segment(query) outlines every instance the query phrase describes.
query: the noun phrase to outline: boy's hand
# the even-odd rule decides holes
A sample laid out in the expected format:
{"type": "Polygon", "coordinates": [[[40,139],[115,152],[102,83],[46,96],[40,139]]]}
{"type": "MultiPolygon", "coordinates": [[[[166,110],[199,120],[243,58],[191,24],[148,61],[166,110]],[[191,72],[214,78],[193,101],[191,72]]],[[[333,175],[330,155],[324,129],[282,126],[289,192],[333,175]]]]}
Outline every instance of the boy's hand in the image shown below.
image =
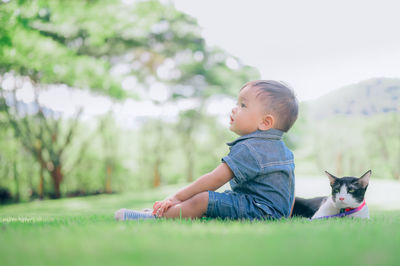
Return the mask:
{"type": "Polygon", "coordinates": [[[171,197],[161,201],[156,201],[153,206],[153,211],[152,213],[158,217],[162,217],[167,210],[171,207],[177,204],[181,203],[182,202],[175,197],[171,197]]]}

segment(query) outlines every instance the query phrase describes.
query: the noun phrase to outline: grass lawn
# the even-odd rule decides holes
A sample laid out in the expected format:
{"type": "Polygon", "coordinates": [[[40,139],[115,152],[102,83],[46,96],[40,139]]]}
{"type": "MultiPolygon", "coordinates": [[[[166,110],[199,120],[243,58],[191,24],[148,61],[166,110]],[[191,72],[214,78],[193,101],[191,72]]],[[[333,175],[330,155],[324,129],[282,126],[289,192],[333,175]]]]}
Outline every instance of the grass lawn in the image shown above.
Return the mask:
{"type": "Polygon", "coordinates": [[[390,212],[382,212],[371,210],[371,219],[367,221],[340,219],[310,221],[299,219],[293,219],[271,222],[254,222],[209,220],[205,219],[193,221],[183,220],[165,220],[116,222],[113,217],[114,211],[122,207],[139,209],[151,206],[153,201],[165,197],[166,192],[162,190],[119,195],[109,195],[35,202],[0,207],[0,266],[17,265],[158,265],[400,265],[400,211],[390,212]]]}

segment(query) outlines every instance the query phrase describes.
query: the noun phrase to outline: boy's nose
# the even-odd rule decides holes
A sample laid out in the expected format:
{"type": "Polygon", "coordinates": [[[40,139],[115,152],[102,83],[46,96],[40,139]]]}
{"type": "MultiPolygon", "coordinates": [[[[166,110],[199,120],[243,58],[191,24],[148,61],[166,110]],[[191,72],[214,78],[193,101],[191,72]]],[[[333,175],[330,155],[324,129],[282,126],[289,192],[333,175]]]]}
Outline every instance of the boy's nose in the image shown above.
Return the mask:
{"type": "Polygon", "coordinates": [[[232,109],[232,113],[235,114],[237,110],[237,107],[235,107],[232,109]]]}

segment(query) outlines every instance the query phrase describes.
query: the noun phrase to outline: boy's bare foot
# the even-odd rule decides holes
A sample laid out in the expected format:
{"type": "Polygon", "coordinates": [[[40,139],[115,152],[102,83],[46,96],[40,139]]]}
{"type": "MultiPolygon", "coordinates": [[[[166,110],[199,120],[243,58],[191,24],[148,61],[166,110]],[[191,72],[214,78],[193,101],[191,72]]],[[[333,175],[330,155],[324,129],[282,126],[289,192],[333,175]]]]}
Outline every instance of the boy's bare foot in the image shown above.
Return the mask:
{"type": "Polygon", "coordinates": [[[151,219],[155,219],[156,217],[152,214],[151,210],[149,211],[141,211],[129,210],[124,208],[115,212],[115,218],[117,221],[126,220],[136,220],[151,219]]]}

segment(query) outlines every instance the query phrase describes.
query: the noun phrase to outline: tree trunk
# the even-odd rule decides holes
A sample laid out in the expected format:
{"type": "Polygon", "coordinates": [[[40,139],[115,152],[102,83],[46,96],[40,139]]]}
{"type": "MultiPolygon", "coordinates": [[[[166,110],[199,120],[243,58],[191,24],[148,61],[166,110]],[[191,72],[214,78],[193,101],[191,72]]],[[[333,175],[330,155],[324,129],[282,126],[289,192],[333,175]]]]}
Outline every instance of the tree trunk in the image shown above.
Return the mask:
{"type": "Polygon", "coordinates": [[[161,180],[159,168],[160,162],[159,164],[159,160],[157,160],[154,165],[153,168],[154,172],[153,181],[153,187],[155,188],[160,186],[161,180]]]}
{"type": "Polygon", "coordinates": [[[112,171],[112,167],[111,163],[108,163],[107,166],[106,180],[105,187],[105,192],[108,193],[112,193],[111,183],[112,171]]]}
{"type": "Polygon", "coordinates": [[[60,198],[61,196],[60,187],[61,181],[62,183],[63,175],[61,169],[61,165],[57,165],[52,172],[51,170],[51,176],[53,181],[54,189],[54,197],[56,198],[60,198]]]}
{"type": "Polygon", "coordinates": [[[15,197],[15,201],[18,202],[20,201],[20,196],[19,185],[17,169],[17,163],[15,159],[13,162],[13,173],[15,185],[16,192],[15,197]]]}
{"type": "Polygon", "coordinates": [[[41,165],[40,170],[40,178],[38,190],[39,199],[42,200],[43,200],[44,196],[44,169],[41,165]]]}

